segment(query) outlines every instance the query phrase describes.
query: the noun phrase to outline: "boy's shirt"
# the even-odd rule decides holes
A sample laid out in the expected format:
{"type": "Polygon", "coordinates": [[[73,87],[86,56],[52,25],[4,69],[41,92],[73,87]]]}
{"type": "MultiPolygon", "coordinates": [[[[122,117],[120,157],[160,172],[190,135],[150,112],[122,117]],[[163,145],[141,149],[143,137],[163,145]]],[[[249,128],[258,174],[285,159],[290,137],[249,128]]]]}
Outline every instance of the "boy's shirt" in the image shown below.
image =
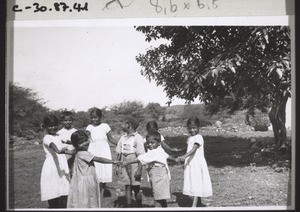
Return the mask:
{"type": "Polygon", "coordinates": [[[171,177],[169,169],[167,162],[167,159],[169,156],[163,149],[161,146],[159,146],[155,149],[151,150],[149,150],[144,154],[138,156],[139,161],[144,165],[149,165],[150,167],[155,166],[165,166],[168,172],[169,179],[171,179],[171,177]]]}
{"type": "Polygon", "coordinates": [[[122,136],[119,140],[116,148],[116,152],[119,154],[127,155],[130,154],[136,154],[137,156],[141,154],[145,153],[144,146],[143,137],[139,134],[136,132],[132,134],[126,134],[122,136]]]}

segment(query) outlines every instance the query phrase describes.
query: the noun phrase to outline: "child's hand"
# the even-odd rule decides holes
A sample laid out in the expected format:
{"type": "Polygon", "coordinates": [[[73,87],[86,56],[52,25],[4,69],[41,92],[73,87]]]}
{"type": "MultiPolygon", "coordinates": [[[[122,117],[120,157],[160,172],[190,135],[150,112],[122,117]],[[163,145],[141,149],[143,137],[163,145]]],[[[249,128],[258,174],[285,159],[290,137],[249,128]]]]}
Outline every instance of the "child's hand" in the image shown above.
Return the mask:
{"type": "Polygon", "coordinates": [[[57,153],[61,154],[65,154],[66,150],[67,152],[67,147],[64,147],[57,153]]]}
{"type": "Polygon", "coordinates": [[[182,163],[186,160],[185,159],[183,156],[179,156],[181,157],[176,158],[176,162],[181,163],[182,163]]]}
{"type": "Polygon", "coordinates": [[[134,179],[138,181],[141,180],[141,171],[137,170],[134,177],[136,178],[134,179]]]}
{"type": "Polygon", "coordinates": [[[114,161],[113,164],[117,166],[120,166],[124,163],[121,161],[114,161]]]}
{"type": "Polygon", "coordinates": [[[123,168],[128,165],[126,162],[123,162],[121,165],[122,169],[123,168]]]}

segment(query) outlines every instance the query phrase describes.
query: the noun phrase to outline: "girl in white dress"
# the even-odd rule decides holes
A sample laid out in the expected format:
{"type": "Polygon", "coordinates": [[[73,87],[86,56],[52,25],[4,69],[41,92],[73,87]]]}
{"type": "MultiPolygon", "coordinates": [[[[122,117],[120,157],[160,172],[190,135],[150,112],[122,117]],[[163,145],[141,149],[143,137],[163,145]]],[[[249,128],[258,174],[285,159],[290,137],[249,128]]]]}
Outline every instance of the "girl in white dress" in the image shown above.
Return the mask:
{"type": "Polygon", "coordinates": [[[187,128],[190,134],[187,141],[187,153],[184,155],[177,158],[177,162],[184,162],[184,177],[183,194],[193,196],[193,202],[192,207],[204,206],[201,201],[201,197],[205,197],[212,196],[212,188],[210,176],[208,170],[207,164],[204,155],[204,142],[203,138],[199,133],[200,122],[198,118],[189,118],[187,122],[187,128]]]}
{"type": "Polygon", "coordinates": [[[45,128],[46,134],[43,139],[43,148],[45,152],[46,156],[42,169],[40,185],[41,189],[41,201],[48,201],[49,208],[66,208],[67,201],[67,197],[69,190],[69,170],[66,157],[63,153],[67,150],[63,147],[60,136],[57,133],[58,122],[58,118],[54,115],[47,115],[43,120],[43,127],[45,128]]]}
{"type": "MultiPolygon", "coordinates": [[[[111,134],[111,129],[109,125],[101,122],[102,116],[102,111],[97,108],[93,108],[90,112],[91,124],[87,126],[86,130],[90,137],[90,144],[88,150],[91,154],[98,157],[102,157],[108,159],[112,159],[110,147],[108,141],[109,141],[115,145],[117,145],[117,143],[113,138],[111,134]]],[[[108,164],[96,163],[95,166],[97,181],[100,185],[101,200],[103,199],[103,195],[106,183],[112,182],[112,164],[108,164]]]]}

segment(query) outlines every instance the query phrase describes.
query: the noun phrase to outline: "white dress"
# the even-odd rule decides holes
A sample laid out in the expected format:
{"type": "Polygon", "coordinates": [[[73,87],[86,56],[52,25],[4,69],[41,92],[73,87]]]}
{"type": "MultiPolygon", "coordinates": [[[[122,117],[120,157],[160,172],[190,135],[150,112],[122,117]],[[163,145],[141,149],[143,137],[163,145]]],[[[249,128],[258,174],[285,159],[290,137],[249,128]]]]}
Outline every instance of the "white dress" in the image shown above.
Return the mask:
{"type": "Polygon", "coordinates": [[[42,168],[40,185],[41,189],[41,200],[44,201],[56,198],[61,196],[68,195],[69,189],[69,170],[66,158],[64,154],[57,154],[51,147],[50,149],[50,144],[53,143],[57,146],[58,150],[62,148],[62,144],[60,136],[46,135],[43,139],[43,148],[46,154],[46,158],[42,168]]]}
{"type": "MultiPolygon", "coordinates": [[[[108,141],[107,134],[111,129],[108,124],[104,123],[101,123],[101,124],[97,126],[89,125],[87,126],[86,130],[90,132],[91,134],[91,142],[89,146],[88,150],[92,155],[105,158],[108,159],[112,159],[111,152],[108,141]]],[[[95,167],[96,171],[97,181],[103,183],[112,182],[112,164],[95,163],[95,167]]]]}
{"type": "Polygon", "coordinates": [[[212,188],[210,176],[208,170],[207,164],[204,155],[204,142],[203,137],[199,134],[189,137],[187,141],[187,152],[189,152],[193,147],[196,142],[200,145],[193,156],[190,156],[186,158],[184,166],[184,177],[183,194],[191,196],[195,196],[202,197],[212,196],[212,188]]]}
{"type": "MultiPolygon", "coordinates": [[[[61,138],[62,141],[66,142],[71,140],[71,135],[76,131],[78,131],[74,128],[69,129],[63,128],[62,129],[57,132],[57,133],[61,138]]],[[[63,147],[67,147],[68,150],[73,150],[75,149],[73,145],[72,144],[68,144],[62,143],[63,147]]],[[[68,159],[72,157],[71,155],[65,154],[66,158],[68,159]]]]}

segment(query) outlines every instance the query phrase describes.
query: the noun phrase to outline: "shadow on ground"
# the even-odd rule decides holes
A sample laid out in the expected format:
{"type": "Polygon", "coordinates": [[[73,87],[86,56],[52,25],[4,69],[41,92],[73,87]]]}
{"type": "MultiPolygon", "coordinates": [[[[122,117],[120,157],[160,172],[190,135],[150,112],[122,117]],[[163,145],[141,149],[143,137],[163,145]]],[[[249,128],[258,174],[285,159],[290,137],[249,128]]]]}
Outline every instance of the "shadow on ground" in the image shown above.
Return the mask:
{"type": "MultiPolygon", "coordinates": [[[[289,146],[283,151],[279,151],[274,148],[274,142],[272,137],[261,137],[257,138],[255,144],[259,144],[255,146],[253,141],[249,138],[232,137],[214,136],[203,136],[204,140],[204,145],[205,157],[208,165],[220,168],[227,166],[243,167],[251,164],[255,164],[255,166],[272,166],[275,164],[282,167],[290,167],[291,163],[291,151],[289,146]]],[[[175,147],[181,149],[187,148],[186,147],[187,136],[178,136],[176,137],[166,137],[166,142],[173,148],[175,147]]],[[[173,156],[177,157],[184,154],[184,152],[177,154],[173,154],[173,156]]],[[[168,164],[172,166],[176,165],[173,161],[168,164]]],[[[288,139],[289,144],[291,139],[288,139]]]]}
{"type": "MultiPolygon", "coordinates": [[[[134,199],[133,198],[132,203],[131,205],[127,207],[126,202],[125,196],[123,195],[118,197],[117,198],[117,199],[113,201],[113,204],[115,208],[135,208],[137,207],[136,203],[134,199]]],[[[142,192],[144,197],[153,197],[152,193],[151,188],[147,187],[141,187],[142,192]]],[[[144,204],[143,202],[142,207],[143,208],[153,207],[155,206],[148,204],[144,204]]]]}

